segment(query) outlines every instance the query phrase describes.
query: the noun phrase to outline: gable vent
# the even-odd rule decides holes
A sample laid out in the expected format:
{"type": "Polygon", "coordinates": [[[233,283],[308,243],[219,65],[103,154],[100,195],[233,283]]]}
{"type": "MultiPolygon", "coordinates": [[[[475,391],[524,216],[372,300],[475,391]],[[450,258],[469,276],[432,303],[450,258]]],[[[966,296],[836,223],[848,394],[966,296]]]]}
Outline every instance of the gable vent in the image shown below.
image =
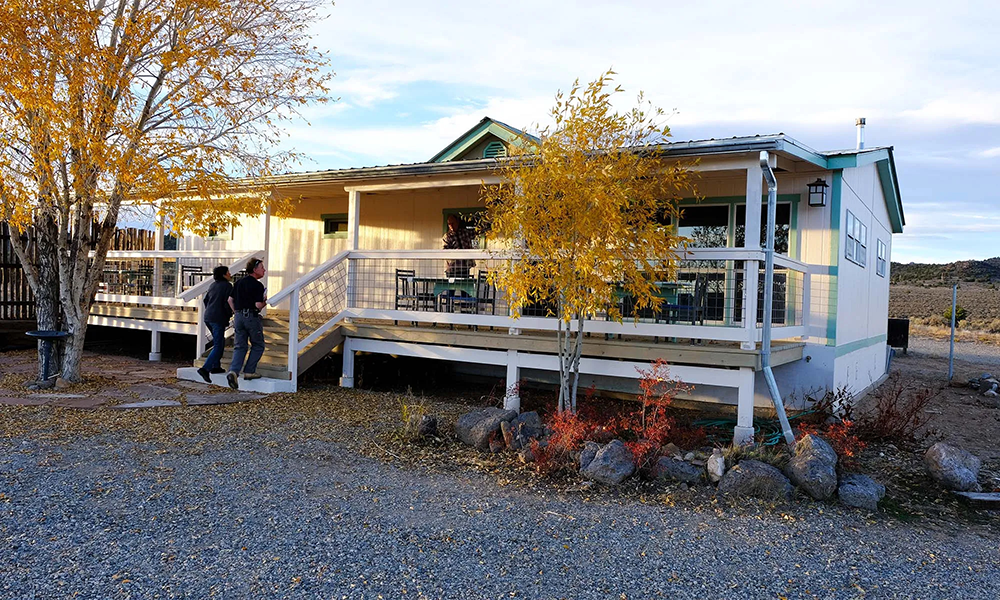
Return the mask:
{"type": "Polygon", "coordinates": [[[507,157],[507,150],[503,143],[498,141],[494,141],[489,143],[484,149],[483,154],[483,158],[492,158],[507,157]]]}

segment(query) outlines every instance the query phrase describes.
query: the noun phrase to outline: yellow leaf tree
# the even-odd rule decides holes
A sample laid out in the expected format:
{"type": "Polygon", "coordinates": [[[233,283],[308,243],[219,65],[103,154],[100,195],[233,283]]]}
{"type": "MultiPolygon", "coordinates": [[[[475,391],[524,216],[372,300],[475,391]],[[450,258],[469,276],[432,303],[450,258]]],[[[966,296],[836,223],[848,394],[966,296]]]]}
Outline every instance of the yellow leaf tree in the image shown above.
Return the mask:
{"type": "Polygon", "coordinates": [[[663,226],[664,216],[677,215],[678,199],[685,193],[694,193],[692,172],[681,163],[664,161],[656,147],[670,134],[662,110],[648,105],[640,92],[636,107],[625,113],[615,112],[610,100],[624,90],[613,84],[614,71],[607,72],[584,88],[576,81],[568,96],[559,91],[551,115],[554,124],[539,131],[538,142],[526,136],[521,145],[510,144],[510,157],[497,167],[504,185],[484,187],[485,214],[482,226],[492,246],[515,256],[494,274],[497,285],[507,294],[513,314],[518,317],[527,304],[542,308],[559,319],[558,344],[560,371],[559,410],[575,410],[585,320],[605,313],[620,322],[622,318],[619,302],[626,295],[633,297],[637,308],[659,308],[656,283],[676,270],[675,246],[679,240],[670,227],[663,226]]]}
{"type": "Polygon", "coordinates": [[[312,45],[306,31],[318,16],[322,0],[5,0],[0,7],[0,219],[22,232],[33,224],[38,263],[27,261],[25,241],[15,234],[14,245],[38,302],[38,327],[44,329],[64,328],[72,334],[61,350],[61,377],[77,381],[88,316],[121,210],[129,204],[156,202],[159,217],[175,229],[205,234],[209,224],[234,224],[242,217],[262,214],[270,201],[275,214],[288,210],[287,201],[275,200],[256,181],[287,168],[294,154],[274,151],[282,132],[279,126],[311,100],[323,100],[327,58],[312,45]],[[229,201],[194,201],[190,198],[237,198],[229,201]]]}

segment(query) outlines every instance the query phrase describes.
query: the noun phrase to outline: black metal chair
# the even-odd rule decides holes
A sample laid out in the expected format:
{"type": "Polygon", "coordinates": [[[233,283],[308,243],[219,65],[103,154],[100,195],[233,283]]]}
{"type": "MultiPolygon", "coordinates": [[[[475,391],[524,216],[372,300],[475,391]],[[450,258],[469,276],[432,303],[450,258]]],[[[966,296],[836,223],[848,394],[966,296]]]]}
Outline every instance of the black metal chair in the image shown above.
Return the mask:
{"type": "Polygon", "coordinates": [[[396,290],[395,305],[395,310],[434,310],[436,306],[436,300],[433,293],[427,290],[428,284],[415,281],[415,271],[411,269],[395,269],[396,290]]]}

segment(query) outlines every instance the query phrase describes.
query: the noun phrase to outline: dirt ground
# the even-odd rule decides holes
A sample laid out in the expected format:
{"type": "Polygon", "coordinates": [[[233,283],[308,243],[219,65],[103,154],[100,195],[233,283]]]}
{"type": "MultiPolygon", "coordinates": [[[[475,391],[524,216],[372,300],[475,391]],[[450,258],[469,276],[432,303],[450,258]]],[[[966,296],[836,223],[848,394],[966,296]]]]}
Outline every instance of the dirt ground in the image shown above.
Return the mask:
{"type": "Polygon", "coordinates": [[[911,337],[911,346],[906,354],[896,353],[890,371],[898,373],[913,385],[930,388],[935,394],[927,411],[930,415],[928,443],[935,439],[960,446],[987,462],[1000,462],[1000,410],[981,403],[977,392],[968,387],[968,380],[980,376],[984,371],[1000,376],[1000,354],[995,346],[975,343],[957,343],[954,376],[950,386],[947,379],[948,367],[948,343],[935,340],[911,337]]]}

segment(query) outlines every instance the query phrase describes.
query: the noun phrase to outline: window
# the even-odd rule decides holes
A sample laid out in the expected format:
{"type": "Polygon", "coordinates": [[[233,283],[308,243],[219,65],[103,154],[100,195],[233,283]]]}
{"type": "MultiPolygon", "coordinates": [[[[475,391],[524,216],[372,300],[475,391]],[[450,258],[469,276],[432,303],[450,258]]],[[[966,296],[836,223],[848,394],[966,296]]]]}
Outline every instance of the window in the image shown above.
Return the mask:
{"type": "Polygon", "coordinates": [[[691,247],[727,247],[728,241],[729,205],[701,205],[682,207],[682,214],[677,227],[677,235],[689,238],[691,247]]]}
{"type": "Polygon", "coordinates": [[[232,228],[228,229],[215,223],[209,224],[209,230],[207,239],[211,241],[226,240],[233,240],[232,228]]]}
{"type": "Polygon", "coordinates": [[[880,238],[877,242],[877,254],[876,269],[877,275],[884,277],[886,276],[887,258],[887,246],[880,238]]]}
{"type": "Polygon", "coordinates": [[[846,229],[845,258],[865,268],[867,261],[867,226],[860,221],[852,212],[847,210],[846,229]]]}
{"type": "Polygon", "coordinates": [[[347,239],[348,235],[348,218],[345,212],[340,214],[326,214],[322,215],[323,225],[324,230],[323,239],[347,239]]]}
{"type": "MultiPolygon", "coordinates": [[[[791,226],[791,205],[787,203],[777,203],[776,208],[776,214],[774,238],[774,251],[779,254],[788,255],[791,226]]],[[[735,247],[743,247],[745,239],[746,204],[736,206],[735,225],[735,247]]],[[[767,213],[766,206],[762,206],[760,223],[760,242],[762,249],[766,243],[766,233],[767,213]]]]}

